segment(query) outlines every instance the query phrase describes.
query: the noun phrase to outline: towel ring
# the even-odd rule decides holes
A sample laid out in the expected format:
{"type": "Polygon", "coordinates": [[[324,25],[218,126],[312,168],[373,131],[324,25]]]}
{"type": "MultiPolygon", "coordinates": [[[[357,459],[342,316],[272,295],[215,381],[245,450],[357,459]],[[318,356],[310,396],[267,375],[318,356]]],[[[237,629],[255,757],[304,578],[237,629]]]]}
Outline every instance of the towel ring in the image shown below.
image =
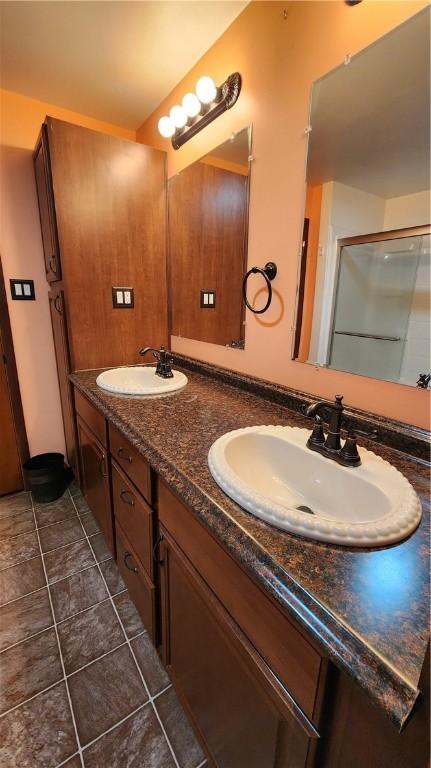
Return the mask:
{"type": "Polygon", "coordinates": [[[273,262],[267,262],[264,268],[255,266],[248,270],[243,279],[242,290],[243,299],[248,309],[255,314],[261,314],[267,311],[272,301],[272,289],[271,282],[275,277],[277,273],[277,265],[273,262]],[[265,279],[268,291],[268,296],[267,301],[263,308],[257,310],[251,306],[247,298],[247,283],[248,279],[251,274],[261,274],[265,279]]]}

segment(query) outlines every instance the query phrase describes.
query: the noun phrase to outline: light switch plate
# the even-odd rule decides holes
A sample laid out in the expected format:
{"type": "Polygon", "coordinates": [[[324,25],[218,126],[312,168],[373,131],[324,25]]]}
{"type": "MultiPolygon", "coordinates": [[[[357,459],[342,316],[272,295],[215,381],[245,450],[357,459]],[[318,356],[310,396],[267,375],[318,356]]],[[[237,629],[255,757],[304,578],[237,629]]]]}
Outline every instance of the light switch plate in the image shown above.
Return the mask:
{"type": "Polygon", "coordinates": [[[112,294],[113,306],[114,308],[129,309],[134,307],[134,289],[131,287],[120,287],[116,286],[112,288],[112,294]]]}
{"type": "Polygon", "coordinates": [[[200,294],[200,307],[204,309],[214,309],[216,305],[216,291],[213,289],[201,289],[200,294]]]}
{"type": "Polygon", "coordinates": [[[10,279],[10,287],[12,300],[35,300],[34,280],[14,279],[10,279]]]}

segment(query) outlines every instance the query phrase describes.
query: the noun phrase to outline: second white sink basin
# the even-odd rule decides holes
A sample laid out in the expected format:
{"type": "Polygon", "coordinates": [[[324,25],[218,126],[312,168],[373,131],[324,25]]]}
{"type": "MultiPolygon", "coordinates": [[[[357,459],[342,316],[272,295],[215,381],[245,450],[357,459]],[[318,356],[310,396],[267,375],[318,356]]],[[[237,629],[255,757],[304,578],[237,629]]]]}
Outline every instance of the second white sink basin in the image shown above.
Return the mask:
{"type": "Polygon", "coordinates": [[[211,446],[208,458],[209,468],[215,480],[225,493],[253,515],[287,531],[321,541],[352,546],[370,547],[386,545],[403,539],[417,527],[422,513],[419,498],[408,480],[394,467],[373,453],[360,448],[361,467],[348,468],[307,449],[306,443],[310,434],[308,430],[293,427],[265,426],[241,429],[225,434],[211,446]]]}
{"type": "Polygon", "coordinates": [[[109,392],[117,394],[134,395],[158,395],[170,393],[181,389],[185,387],[188,381],[186,376],[181,372],[177,371],[173,371],[173,377],[164,379],[156,374],[156,366],[132,366],[111,369],[103,372],[97,377],[96,382],[99,387],[109,392]]]}

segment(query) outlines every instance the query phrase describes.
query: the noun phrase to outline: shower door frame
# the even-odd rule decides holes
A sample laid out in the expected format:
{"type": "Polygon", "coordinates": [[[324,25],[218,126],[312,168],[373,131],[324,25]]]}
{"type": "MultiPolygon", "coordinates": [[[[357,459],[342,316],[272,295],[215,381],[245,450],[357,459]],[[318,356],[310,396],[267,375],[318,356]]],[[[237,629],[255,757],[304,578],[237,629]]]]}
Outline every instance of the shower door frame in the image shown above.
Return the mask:
{"type": "MultiPolygon", "coordinates": [[[[412,227],[385,231],[342,238],[337,239],[337,249],[335,273],[336,275],[336,287],[333,296],[333,301],[331,310],[330,331],[330,337],[327,356],[326,367],[330,368],[330,361],[332,356],[332,352],[334,337],[334,329],[335,313],[338,296],[340,275],[341,249],[346,246],[364,244],[414,237],[418,237],[431,234],[431,224],[427,224],[412,227]]],[[[336,367],[331,370],[339,370],[336,367]]],[[[362,374],[353,374],[357,376],[362,374]]]]}

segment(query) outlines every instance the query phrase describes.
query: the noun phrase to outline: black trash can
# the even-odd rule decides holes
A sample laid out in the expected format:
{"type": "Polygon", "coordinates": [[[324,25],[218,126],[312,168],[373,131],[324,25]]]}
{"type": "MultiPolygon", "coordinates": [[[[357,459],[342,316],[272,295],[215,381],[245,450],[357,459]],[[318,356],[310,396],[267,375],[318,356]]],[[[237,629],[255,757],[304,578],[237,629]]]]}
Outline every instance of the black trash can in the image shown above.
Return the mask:
{"type": "Polygon", "coordinates": [[[31,491],[34,501],[42,503],[52,502],[60,497],[63,493],[65,489],[65,476],[64,455],[60,453],[44,453],[33,457],[26,461],[23,466],[26,483],[26,487],[31,491]]]}

